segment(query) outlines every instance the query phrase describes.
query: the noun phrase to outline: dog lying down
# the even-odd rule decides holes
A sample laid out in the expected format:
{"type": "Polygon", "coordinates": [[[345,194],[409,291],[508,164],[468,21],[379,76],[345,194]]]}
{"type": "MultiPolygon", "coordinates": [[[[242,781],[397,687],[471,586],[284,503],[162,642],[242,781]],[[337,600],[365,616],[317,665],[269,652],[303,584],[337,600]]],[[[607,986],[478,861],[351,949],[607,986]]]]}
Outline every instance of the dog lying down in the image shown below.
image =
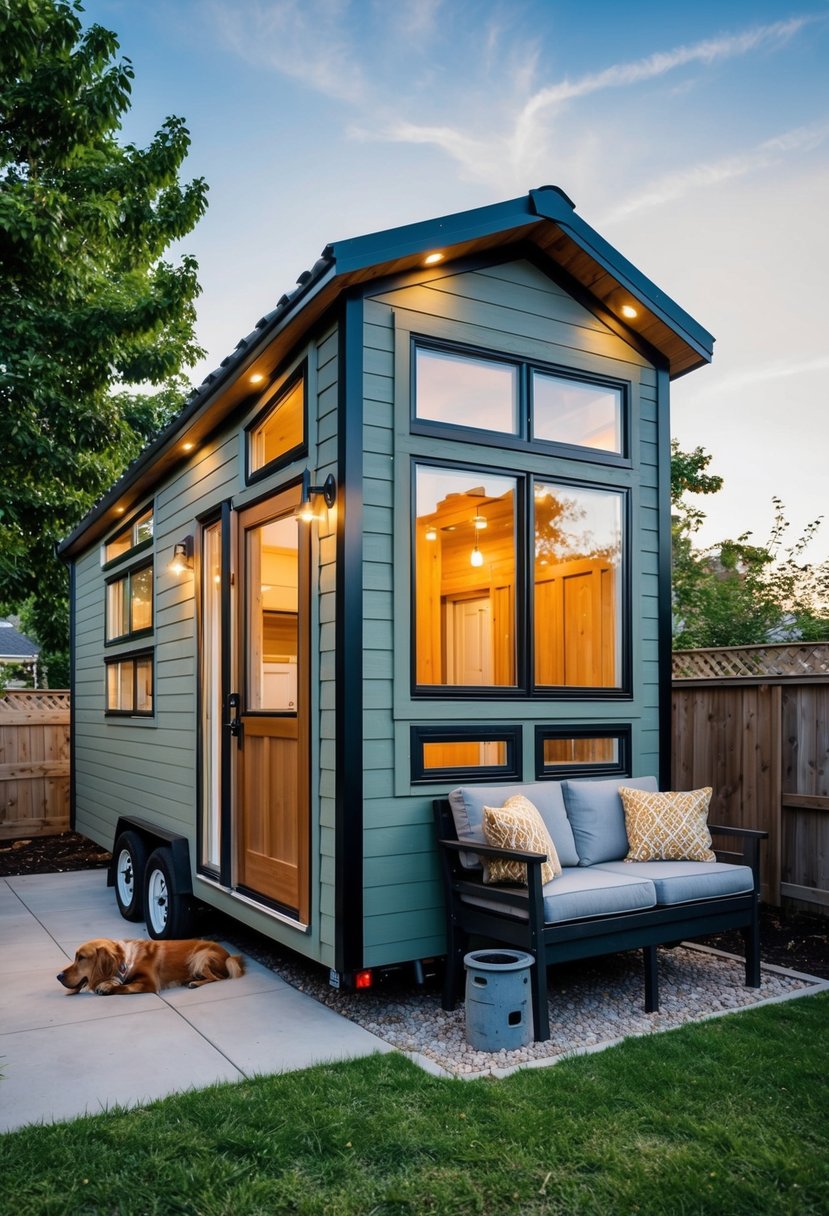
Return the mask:
{"type": "Polygon", "coordinates": [[[158,992],[164,988],[183,985],[196,989],[205,984],[243,975],[245,967],[242,956],[232,955],[219,944],[204,940],[127,940],[93,939],[79,946],[72,963],[55,978],[75,995],[86,987],[100,995],[158,992]]]}

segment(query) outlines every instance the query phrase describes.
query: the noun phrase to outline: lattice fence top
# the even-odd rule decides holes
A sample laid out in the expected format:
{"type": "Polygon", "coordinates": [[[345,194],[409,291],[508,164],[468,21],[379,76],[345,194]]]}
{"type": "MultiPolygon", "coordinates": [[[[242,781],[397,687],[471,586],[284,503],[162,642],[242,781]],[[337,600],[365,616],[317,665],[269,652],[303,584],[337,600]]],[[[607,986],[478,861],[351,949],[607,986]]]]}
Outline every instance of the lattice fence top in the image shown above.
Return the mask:
{"type": "Polygon", "coordinates": [[[829,642],[813,643],[792,643],[677,651],[673,653],[672,672],[674,680],[783,678],[788,679],[829,677],[829,642]]]}
{"type": "Polygon", "coordinates": [[[70,695],[69,691],[51,690],[10,690],[0,696],[0,722],[4,716],[13,714],[17,715],[22,711],[38,713],[42,712],[63,711],[68,713],[70,706],[70,695]]]}

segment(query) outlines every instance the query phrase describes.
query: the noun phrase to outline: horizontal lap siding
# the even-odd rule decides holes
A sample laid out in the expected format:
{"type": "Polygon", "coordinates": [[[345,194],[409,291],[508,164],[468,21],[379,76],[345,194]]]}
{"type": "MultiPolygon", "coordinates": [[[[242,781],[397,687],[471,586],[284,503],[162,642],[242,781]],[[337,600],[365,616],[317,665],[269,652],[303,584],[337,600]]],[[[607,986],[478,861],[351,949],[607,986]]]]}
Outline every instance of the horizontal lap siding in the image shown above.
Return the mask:
{"type": "MultiPolygon", "coordinates": [[[[364,577],[364,913],[365,964],[376,965],[440,953],[444,950],[443,905],[434,850],[431,799],[446,788],[411,788],[408,734],[410,721],[506,721],[524,723],[524,778],[533,778],[533,722],[632,722],[637,771],[658,771],[658,493],[657,376],[643,357],[532,265],[523,262],[439,278],[374,297],[365,304],[364,440],[366,523],[364,577]],[[632,380],[640,408],[633,429],[633,470],[603,470],[583,461],[550,461],[550,472],[631,487],[635,540],[631,547],[634,696],[633,702],[469,702],[461,706],[409,699],[410,613],[408,583],[408,509],[406,495],[398,489],[396,502],[404,517],[397,519],[388,497],[393,456],[396,476],[408,486],[408,455],[438,453],[409,434],[407,387],[395,381],[394,356],[405,344],[395,328],[588,371],[605,372],[632,380]]],[[[497,467],[501,459],[497,449],[453,443],[450,457],[497,467]]],[[[522,457],[504,456],[504,466],[520,469],[522,457]]]]}
{"type": "Polygon", "coordinates": [[[76,565],[75,684],[76,746],[76,830],[111,848],[115,825],[120,814],[145,815],[164,828],[187,836],[194,847],[196,820],[196,648],[193,575],[178,578],[167,569],[175,543],[194,531],[195,517],[237,491],[239,439],[235,434],[220,439],[196,455],[155,495],[154,598],[155,630],[148,643],[155,651],[155,716],[152,720],[107,718],[104,714],[104,657],[140,648],[144,643],[104,650],[105,587],[97,546],[76,565]]]}

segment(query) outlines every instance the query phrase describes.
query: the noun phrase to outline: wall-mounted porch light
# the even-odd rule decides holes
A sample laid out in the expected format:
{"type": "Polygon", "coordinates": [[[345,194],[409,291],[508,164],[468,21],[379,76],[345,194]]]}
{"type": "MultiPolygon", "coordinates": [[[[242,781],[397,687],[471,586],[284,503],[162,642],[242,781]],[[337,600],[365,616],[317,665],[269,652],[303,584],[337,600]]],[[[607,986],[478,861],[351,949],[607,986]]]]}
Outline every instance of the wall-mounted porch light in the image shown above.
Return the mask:
{"type": "Polygon", "coordinates": [[[303,473],[302,481],[301,498],[295,512],[296,518],[305,522],[311,522],[319,517],[313,499],[321,495],[326,506],[329,510],[335,504],[337,487],[333,474],[329,474],[322,485],[311,485],[310,478],[310,472],[306,469],[303,473]]]}
{"type": "Polygon", "coordinates": [[[173,556],[169,566],[170,572],[179,578],[185,571],[193,569],[194,539],[192,535],[188,535],[174,545],[173,556]]]}

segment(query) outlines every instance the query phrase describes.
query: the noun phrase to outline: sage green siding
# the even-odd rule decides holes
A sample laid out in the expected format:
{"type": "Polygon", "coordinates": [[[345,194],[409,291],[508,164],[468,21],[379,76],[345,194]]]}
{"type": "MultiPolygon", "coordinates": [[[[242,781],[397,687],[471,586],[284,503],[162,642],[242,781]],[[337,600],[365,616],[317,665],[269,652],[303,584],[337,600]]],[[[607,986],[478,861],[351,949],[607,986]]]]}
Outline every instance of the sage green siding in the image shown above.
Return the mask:
{"type": "MultiPolygon", "coordinates": [[[[154,493],[154,633],[145,644],[153,647],[155,659],[155,712],[152,719],[105,717],[104,706],[105,654],[131,653],[140,643],[104,648],[105,576],[101,569],[101,547],[98,543],[75,563],[75,777],[77,830],[110,848],[119,815],[133,815],[188,838],[193,865],[198,857],[197,812],[198,666],[195,585],[193,576],[176,577],[167,569],[175,542],[197,531],[197,519],[229,499],[237,509],[280,489],[307,465],[323,478],[337,467],[337,330],[333,327],[293,360],[280,376],[287,377],[303,358],[308,358],[308,456],[262,482],[245,486],[244,429],[272,393],[274,385],[189,458],[154,493]]],[[[194,875],[194,891],[207,902],[325,965],[332,965],[333,867],[333,787],[330,742],[333,738],[333,658],[327,635],[333,626],[335,536],[318,529],[312,539],[312,566],[316,568],[320,594],[311,598],[312,705],[311,788],[311,927],[305,931],[268,915],[194,875]]]]}
{"type": "Polygon", "coordinates": [[[364,827],[364,941],[366,966],[439,954],[444,950],[443,909],[433,838],[431,799],[447,793],[446,785],[411,785],[410,727],[412,723],[518,723],[522,727],[524,780],[534,779],[534,728],[537,723],[578,725],[591,722],[631,724],[633,773],[659,772],[657,375],[647,360],[530,263],[521,261],[472,272],[429,276],[427,281],[378,294],[366,302],[364,321],[364,416],[366,543],[363,585],[366,597],[364,694],[365,778],[364,827]],[[631,490],[632,518],[630,539],[633,699],[482,699],[478,702],[411,698],[410,461],[414,455],[477,463],[485,467],[572,478],[631,490]],[[454,342],[592,373],[611,375],[630,382],[631,468],[410,434],[410,355],[412,334],[454,342]]]}

